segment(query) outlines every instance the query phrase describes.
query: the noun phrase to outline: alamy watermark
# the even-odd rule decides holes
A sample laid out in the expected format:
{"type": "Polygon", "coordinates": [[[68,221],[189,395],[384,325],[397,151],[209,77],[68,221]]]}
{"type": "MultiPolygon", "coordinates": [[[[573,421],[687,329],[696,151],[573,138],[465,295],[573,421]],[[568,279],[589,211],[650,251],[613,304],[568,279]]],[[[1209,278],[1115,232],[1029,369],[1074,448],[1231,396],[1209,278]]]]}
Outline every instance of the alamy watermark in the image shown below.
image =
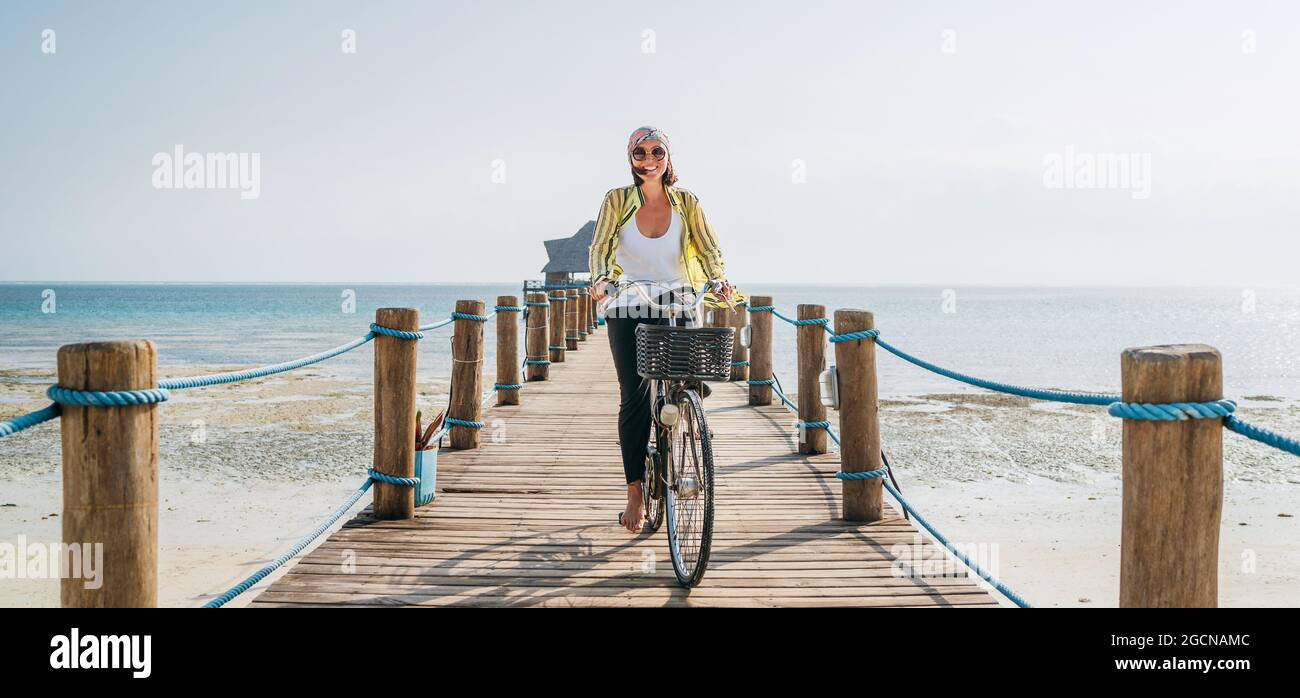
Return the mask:
{"type": "Polygon", "coordinates": [[[956,314],[957,310],[957,294],[954,289],[948,288],[941,291],[941,312],[944,314],[956,314]]]}
{"type": "MultiPolygon", "coordinates": [[[[916,534],[912,543],[898,543],[891,546],[891,575],[897,578],[946,577],[953,578],[974,577],[981,586],[992,587],[982,578],[973,572],[969,565],[956,560],[944,547],[928,542],[923,536],[916,534]]],[[[995,543],[953,543],[954,547],[963,552],[971,563],[977,565],[991,578],[998,577],[999,559],[999,545],[995,543]]]]}
{"type": "Polygon", "coordinates": [[[0,542],[0,579],[82,579],[84,588],[93,590],[102,587],[103,557],[103,543],[29,543],[26,537],[19,535],[15,544],[7,541],[0,542]]]}
{"type": "Polygon", "coordinates": [[[52,669],[131,669],[133,678],[148,678],[151,674],[151,635],[82,635],[78,627],[73,627],[67,635],[62,634],[54,635],[50,641],[51,652],[49,662],[52,669]]]}
{"type": "Polygon", "coordinates": [[[641,33],[641,42],[640,47],[642,54],[649,55],[657,53],[657,36],[655,30],[646,27],[641,33]]]}
{"type": "Polygon", "coordinates": [[[260,153],[206,153],[192,152],[186,153],[182,145],[177,144],[172,152],[158,152],[152,158],[153,167],[152,183],[155,189],[239,189],[241,199],[257,199],[260,195],[260,153]]]}
{"type": "Polygon", "coordinates": [[[1048,189],[1120,189],[1129,190],[1133,199],[1141,200],[1149,198],[1151,193],[1152,153],[1076,152],[1072,145],[1067,145],[1063,153],[1051,152],[1044,154],[1043,186],[1048,189]]]}
{"type": "Polygon", "coordinates": [[[1245,314],[1255,314],[1257,309],[1256,294],[1255,289],[1243,289],[1241,293],[1241,312],[1245,314]]]}
{"type": "Polygon", "coordinates": [[[807,164],[805,160],[801,158],[796,158],[791,161],[791,182],[794,184],[807,184],[807,164]]]}

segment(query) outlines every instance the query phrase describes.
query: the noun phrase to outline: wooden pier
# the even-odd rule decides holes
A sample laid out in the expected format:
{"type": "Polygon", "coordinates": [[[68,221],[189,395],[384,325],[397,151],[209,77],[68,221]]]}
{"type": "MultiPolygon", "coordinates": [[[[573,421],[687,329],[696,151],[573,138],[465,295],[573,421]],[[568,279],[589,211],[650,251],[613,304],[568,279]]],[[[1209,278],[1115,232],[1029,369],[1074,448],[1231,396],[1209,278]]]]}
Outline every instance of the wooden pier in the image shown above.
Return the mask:
{"type": "MultiPolygon", "coordinates": [[[[619,393],[612,357],[584,282],[550,277],[544,283],[526,282],[523,296],[498,296],[490,316],[485,301],[460,299],[448,319],[422,326],[416,308],[379,308],[367,335],[334,349],[289,362],[207,376],[157,380],[154,346],[145,340],[67,344],[59,352],[59,385],[50,387],[52,407],[0,423],[0,436],[59,417],[63,434],[65,542],[113,540],[103,586],[92,591],[71,577],[62,579],[62,605],[70,607],[144,607],[156,605],[158,408],[171,391],[246,380],[319,362],[374,341],[375,451],[363,485],[302,541],[205,606],[217,608],[244,592],[255,594],[251,606],[792,606],[963,607],[1029,605],[1002,584],[996,597],[952,552],[923,534],[884,497],[875,346],[909,357],[879,340],[869,311],[799,304],[796,319],[778,315],[796,330],[798,397],[786,396],[773,374],[773,297],[753,295],[746,306],[712,313],[711,323],[745,329],[732,357],[730,382],[716,382],[705,406],[715,454],[715,519],[710,564],[700,586],[680,588],[671,569],[665,530],[633,536],[616,524],[626,493],[616,428],[619,393]],[[416,470],[417,343],[426,332],[453,324],[451,385],[445,435],[448,448],[437,454],[436,498],[429,502],[430,473],[416,470]],[[496,316],[496,376],[487,394],[483,326],[496,316]],[[324,540],[318,540],[369,490],[372,504],[324,540]],[[256,586],[304,549],[310,552],[259,593],[256,586]]],[[[1123,443],[1124,504],[1119,602],[1122,607],[1211,607],[1217,605],[1218,533],[1222,520],[1222,427],[1222,357],[1206,345],[1167,345],[1126,350],[1121,357],[1123,396],[1045,391],[1048,399],[1105,404],[1125,417],[1123,443]]]]}
{"type": "Polygon", "coordinates": [[[479,448],[440,451],[436,500],[405,520],[377,520],[368,507],[299,561],[251,602],[252,607],[335,605],[388,606],[767,606],[996,607],[1000,601],[960,572],[948,556],[886,502],[882,520],[855,524],[843,521],[838,453],[799,454],[790,412],[780,405],[749,406],[749,387],[742,383],[712,383],[713,394],[704,401],[709,426],[714,433],[716,519],[709,569],[699,586],[688,590],[677,585],[668,556],[665,526],[653,534],[630,534],[615,522],[625,503],[625,490],[616,427],[618,384],[604,332],[598,332],[562,362],[550,366],[550,380],[527,383],[522,404],[488,408],[479,448]],[[900,576],[894,545],[908,545],[905,559],[929,560],[934,576],[900,576]]]}

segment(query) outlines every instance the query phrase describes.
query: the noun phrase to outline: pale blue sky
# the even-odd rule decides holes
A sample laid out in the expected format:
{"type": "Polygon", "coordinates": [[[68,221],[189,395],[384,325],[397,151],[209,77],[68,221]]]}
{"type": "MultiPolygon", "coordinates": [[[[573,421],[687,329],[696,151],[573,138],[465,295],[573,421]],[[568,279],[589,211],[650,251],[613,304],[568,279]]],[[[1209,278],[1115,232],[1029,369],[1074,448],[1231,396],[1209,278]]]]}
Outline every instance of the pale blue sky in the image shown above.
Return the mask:
{"type": "Polygon", "coordinates": [[[1300,10],[1295,2],[962,3],[801,1],[713,3],[429,3],[425,2],[5,3],[0,6],[0,280],[501,281],[535,277],[545,260],[541,240],[570,234],[596,213],[604,191],[629,182],[623,151],[628,132],[646,123],[670,135],[681,185],[696,192],[719,234],[732,280],[854,283],[1295,285],[1300,219],[1300,10]],[[160,190],[152,187],[152,157],[179,144],[192,151],[260,153],[261,196],[245,201],[233,190],[160,190]],[[1044,157],[1070,146],[1081,152],[1150,153],[1151,198],[1136,201],[1128,191],[1044,188],[1044,157]],[[56,30],[56,54],[41,53],[41,32],[56,30]],[[340,51],[344,29],[356,31],[357,53],[340,51]],[[791,182],[794,159],[806,162],[806,183],[791,182]],[[506,161],[506,184],[491,181],[495,159],[506,161]],[[642,52],[647,28],[655,33],[655,52],[642,52]],[[944,31],[954,31],[956,52],[944,52],[944,31]],[[1255,52],[1242,50],[1251,31],[1255,52]]]}

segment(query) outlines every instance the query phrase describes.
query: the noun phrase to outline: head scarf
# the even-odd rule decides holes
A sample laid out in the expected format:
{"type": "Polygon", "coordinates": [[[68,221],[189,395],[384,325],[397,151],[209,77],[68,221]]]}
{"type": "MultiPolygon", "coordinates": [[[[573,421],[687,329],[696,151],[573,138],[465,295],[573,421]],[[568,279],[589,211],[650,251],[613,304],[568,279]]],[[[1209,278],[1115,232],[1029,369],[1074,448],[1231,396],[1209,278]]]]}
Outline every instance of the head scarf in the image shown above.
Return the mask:
{"type": "Polygon", "coordinates": [[[629,138],[627,149],[629,160],[632,160],[632,152],[638,145],[644,141],[652,139],[660,141],[666,152],[666,159],[670,158],[671,149],[667,136],[660,130],[654,127],[648,126],[644,126],[635,130],[629,138]]]}

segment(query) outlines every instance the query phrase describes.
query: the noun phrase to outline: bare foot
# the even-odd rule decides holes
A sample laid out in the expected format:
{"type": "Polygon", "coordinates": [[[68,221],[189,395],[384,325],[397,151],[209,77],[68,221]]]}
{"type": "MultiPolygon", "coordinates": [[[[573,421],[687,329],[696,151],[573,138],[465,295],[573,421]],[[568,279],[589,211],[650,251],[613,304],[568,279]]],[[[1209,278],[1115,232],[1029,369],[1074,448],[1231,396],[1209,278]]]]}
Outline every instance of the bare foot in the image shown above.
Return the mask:
{"type": "Polygon", "coordinates": [[[631,533],[639,533],[642,529],[644,518],[644,504],[641,491],[641,482],[637,481],[628,485],[626,508],[620,516],[620,524],[631,533]]]}

